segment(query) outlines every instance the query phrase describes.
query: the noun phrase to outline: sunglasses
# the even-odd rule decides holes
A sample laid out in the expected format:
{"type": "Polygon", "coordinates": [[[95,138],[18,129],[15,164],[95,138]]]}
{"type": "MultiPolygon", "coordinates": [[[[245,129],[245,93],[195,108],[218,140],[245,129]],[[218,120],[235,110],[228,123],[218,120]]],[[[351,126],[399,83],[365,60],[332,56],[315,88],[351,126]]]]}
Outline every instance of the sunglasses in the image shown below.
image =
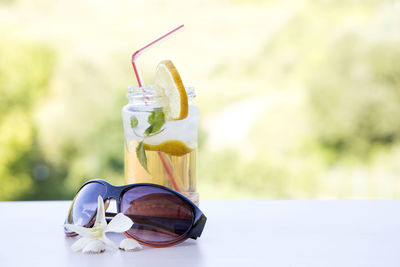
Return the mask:
{"type": "MultiPolygon", "coordinates": [[[[87,181],[78,191],[70,207],[66,223],[73,224],[85,227],[92,227],[94,223],[97,211],[97,201],[99,194],[104,200],[105,211],[109,204],[111,199],[115,199],[117,204],[117,212],[122,213],[130,218],[134,223],[130,229],[124,233],[125,235],[136,240],[141,244],[154,247],[165,247],[175,245],[184,241],[189,238],[196,239],[200,236],[204,228],[207,218],[194,203],[180,193],[166,187],[159,185],[147,183],[143,183],[131,184],[123,186],[114,186],[103,180],[95,180],[87,181]]],[[[109,221],[117,214],[115,213],[106,212],[106,220],[109,221]]],[[[67,236],[74,236],[78,234],[64,229],[67,236]]]]}

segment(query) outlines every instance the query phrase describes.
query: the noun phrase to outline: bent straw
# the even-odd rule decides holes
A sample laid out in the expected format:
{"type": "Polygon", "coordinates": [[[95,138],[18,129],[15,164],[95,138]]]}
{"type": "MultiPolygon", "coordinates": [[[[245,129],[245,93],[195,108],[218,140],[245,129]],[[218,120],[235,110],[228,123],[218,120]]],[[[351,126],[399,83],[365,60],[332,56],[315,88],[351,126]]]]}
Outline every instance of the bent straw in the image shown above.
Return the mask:
{"type": "MultiPolygon", "coordinates": [[[[133,53],[131,61],[139,87],[142,87],[143,83],[143,81],[138,70],[135,62],[138,57],[149,48],[160,41],[174,33],[180,29],[184,27],[184,25],[180,25],[180,26],[167,33],[140,49],[133,53]]],[[[170,180],[172,185],[176,191],[181,192],[173,176],[172,172],[168,166],[168,165],[164,157],[160,151],[158,151],[158,155],[168,176],[170,180]]]]}
{"type": "Polygon", "coordinates": [[[138,85],[141,87],[143,85],[143,81],[137,68],[135,61],[140,55],[153,45],[158,42],[174,33],[180,29],[184,27],[184,25],[180,25],[180,26],[169,32],[160,37],[152,42],[148,44],[142,48],[133,53],[132,58],[132,65],[135,73],[136,79],[137,77],[138,85]]]}

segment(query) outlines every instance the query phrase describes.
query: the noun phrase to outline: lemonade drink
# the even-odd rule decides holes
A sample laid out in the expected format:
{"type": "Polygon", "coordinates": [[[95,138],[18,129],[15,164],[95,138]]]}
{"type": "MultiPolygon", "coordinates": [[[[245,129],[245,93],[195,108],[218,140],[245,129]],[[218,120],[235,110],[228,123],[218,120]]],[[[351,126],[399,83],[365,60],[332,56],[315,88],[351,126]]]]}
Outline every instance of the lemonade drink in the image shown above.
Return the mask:
{"type": "MultiPolygon", "coordinates": [[[[139,87],[130,86],[127,95],[129,102],[122,110],[125,144],[125,175],[126,183],[154,183],[169,187],[185,195],[198,205],[198,195],[196,186],[197,170],[197,134],[199,115],[199,109],[192,103],[195,96],[194,89],[189,87],[174,88],[176,81],[167,81],[172,77],[167,75],[156,80],[156,85],[146,85],[139,87]],[[177,89],[178,94],[170,91],[177,89]],[[183,105],[180,101],[186,101],[183,105]]],[[[163,70],[157,72],[158,77],[163,75],[163,70]]]]}

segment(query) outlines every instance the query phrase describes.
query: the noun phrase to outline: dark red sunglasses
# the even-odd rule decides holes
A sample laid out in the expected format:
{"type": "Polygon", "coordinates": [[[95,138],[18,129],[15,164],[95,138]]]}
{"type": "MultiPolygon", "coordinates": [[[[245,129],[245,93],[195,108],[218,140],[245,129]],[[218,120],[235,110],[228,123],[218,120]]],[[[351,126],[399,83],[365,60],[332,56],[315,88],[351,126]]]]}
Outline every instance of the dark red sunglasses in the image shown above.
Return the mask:
{"type": "MultiPolygon", "coordinates": [[[[69,210],[68,216],[65,222],[86,227],[92,227],[95,220],[97,209],[97,199],[100,194],[104,200],[105,210],[107,208],[111,199],[115,199],[117,203],[117,212],[122,213],[132,219],[134,223],[132,227],[124,233],[129,237],[136,239],[140,244],[156,247],[162,247],[171,246],[184,241],[189,238],[196,239],[200,236],[204,228],[207,218],[194,203],[181,194],[171,189],[160,185],[145,183],[140,183],[121,186],[114,186],[103,180],[92,180],[85,183],[79,190],[73,201],[69,210]]],[[[108,221],[117,214],[106,212],[106,217],[108,221]]],[[[67,236],[74,236],[78,234],[64,229],[67,236]]]]}

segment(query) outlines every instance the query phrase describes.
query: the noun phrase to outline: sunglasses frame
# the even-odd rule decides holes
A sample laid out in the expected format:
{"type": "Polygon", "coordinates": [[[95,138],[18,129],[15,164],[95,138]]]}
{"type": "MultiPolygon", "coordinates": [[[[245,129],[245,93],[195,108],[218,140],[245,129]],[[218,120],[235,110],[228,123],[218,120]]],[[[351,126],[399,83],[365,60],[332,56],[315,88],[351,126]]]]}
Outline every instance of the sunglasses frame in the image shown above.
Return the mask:
{"type": "MultiPolygon", "coordinates": [[[[194,239],[200,237],[205,225],[207,218],[197,206],[193,202],[183,195],[167,187],[161,185],[149,183],[138,183],[121,186],[114,186],[102,179],[94,179],[86,182],[80,187],[76,194],[77,195],[83,187],[91,183],[98,183],[104,185],[106,190],[103,196],[101,194],[105,204],[105,208],[106,210],[111,199],[115,199],[117,206],[117,213],[121,213],[121,200],[125,192],[133,188],[140,186],[146,186],[159,188],[174,194],[188,204],[192,212],[192,221],[191,225],[187,231],[176,239],[177,240],[166,242],[160,242],[154,243],[136,239],[133,235],[130,235],[127,231],[123,233],[128,237],[135,239],[141,244],[153,247],[163,247],[172,246],[180,243],[189,238],[194,239]]],[[[89,222],[83,226],[89,228],[93,226],[96,215],[96,212],[89,222]]],[[[116,215],[116,213],[106,212],[106,220],[109,221],[116,215]]],[[[76,232],[69,232],[64,228],[66,236],[76,236],[76,232]]],[[[74,207],[71,205],[70,210],[74,207]]],[[[68,218],[67,216],[66,223],[68,218]]]]}

